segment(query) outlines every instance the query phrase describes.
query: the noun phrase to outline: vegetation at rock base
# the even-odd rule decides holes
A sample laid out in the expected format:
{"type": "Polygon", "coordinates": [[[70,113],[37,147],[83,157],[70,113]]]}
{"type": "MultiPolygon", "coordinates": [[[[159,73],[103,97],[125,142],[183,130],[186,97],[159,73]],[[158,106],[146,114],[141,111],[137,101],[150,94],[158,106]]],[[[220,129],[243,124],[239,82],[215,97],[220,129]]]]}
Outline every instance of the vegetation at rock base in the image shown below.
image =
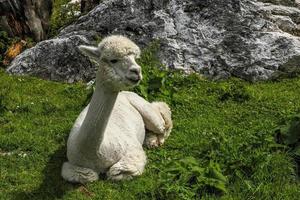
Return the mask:
{"type": "Polygon", "coordinates": [[[55,36],[61,28],[73,22],[80,16],[80,3],[70,4],[68,3],[72,0],[57,0],[53,2],[52,15],[51,13],[50,24],[50,31],[49,36],[55,36]]]}
{"type": "Polygon", "coordinates": [[[0,29],[0,68],[4,67],[3,66],[3,62],[2,64],[4,57],[4,55],[10,44],[11,44],[12,40],[5,31],[4,31],[0,29]]]}
{"type": "Polygon", "coordinates": [[[8,32],[2,31],[0,28],[0,68],[6,68],[14,58],[24,50],[33,46],[34,46],[35,42],[30,38],[29,37],[22,39],[18,37],[9,37],[7,33],[8,32]]]}
{"type": "Polygon", "coordinates": [[[113,182],[106,180],[104,176],[102,180],[84,185],[75,185],[65,182],[60,176],[61,165],[66,159],[66,141],[73,122],[91,97],[92,89],[86,89],[85,83],[67,84],[47,81],[25,76],[19,77],[0,72],[0,199],[37,199],[113,199],[231,199],[297,199],[300,195],[297,165],[295,158],[295,141],[300,137],[286,136],[285,126],[297,126],[293,116],[299,112],[300,104],[300,78],[288,79],[274,82],[250,83],[236,79],[217,82],[209,81],[196,74],[186,75],[176,72],[160,70],[160,64],[155,58],[155,46],[145,50],[139,62],[143,66],[144,81],[134,90],[149,100],[165,100],[171,107],[173,112],[174,130],[162,148],[147,150],[148,162],[145,172],[142,176],[129,181],[113,182]],[[280,137],[292,143],[279,142],[280,137]]]}

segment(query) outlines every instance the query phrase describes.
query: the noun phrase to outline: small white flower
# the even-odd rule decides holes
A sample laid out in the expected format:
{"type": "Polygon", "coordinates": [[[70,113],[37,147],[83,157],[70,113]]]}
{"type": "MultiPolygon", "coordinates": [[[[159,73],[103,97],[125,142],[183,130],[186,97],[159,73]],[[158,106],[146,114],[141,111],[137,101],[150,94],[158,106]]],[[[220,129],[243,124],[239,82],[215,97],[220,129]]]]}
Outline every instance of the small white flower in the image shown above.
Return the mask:
{"type": "Polygon", "coordinates": [[[27,154],[25,153],[20,153],[17,155],[23,158],[27,156],[27,154]]]}

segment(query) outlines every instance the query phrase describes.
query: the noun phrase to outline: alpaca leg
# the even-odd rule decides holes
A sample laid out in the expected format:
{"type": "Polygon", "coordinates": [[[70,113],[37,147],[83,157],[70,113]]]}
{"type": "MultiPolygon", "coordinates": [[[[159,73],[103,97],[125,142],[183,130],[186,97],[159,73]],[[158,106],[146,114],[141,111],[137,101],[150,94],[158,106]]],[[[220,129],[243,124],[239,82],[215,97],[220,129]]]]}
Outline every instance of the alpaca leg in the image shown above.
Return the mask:
{"type": "Polygon", "coordinates": [[[173,125],[171,117],[171,111],[169,107],[166,103],[162,102],[154,102],[150,104],[155,110],[159,112],[162,117],[164,121],[164,130],[165,130],[162,135],[164,136],[162,137],[166,139],[169,136],[171,131],[173,127],[173,125]]]}
{"type": "Polygon", "coordinates": [[[62,177],[66,180],[70,182],[77,183],[85,183],[95,181],[99,179],[98,174],[94,170],[87,168],[76,166],[68,162],[65,162],[62,167],[62,177]]]}
{"type": "Polygon", "coordinates": [[[162,145],[169,136],[173,126],[171,117],[171,113],[170,109],[167,104],[166,104],[163,102],[155,102],[151,103],[151,105],[153,108],[155,110],[160,113],[164,121],[165,127],[165,131],[161,134],[156,134],[150,131],[147,131],[146,134],[144,144],[147,146],[145,147],[152,148],[157,147],[162,145]]]}
{"type": "Polygon", "coordinates": [[[133,177],[138,176],[142,174],[146,163],[146,156],[143,150],[139,150],[139,153],[134,152],[131,152],[136,154],[135,155],[131,154],[131,153],[124,156],[122,159],[110,167],[109,171],[107,172],[107,176],[109,180],[113,180],[115,181],[132,179],[133,177]]]}
{"type": "Polygon", "coordinates": [[[159,144],[158,135],[152,132],[147,132],[145,136],[144,145],[148,148],[155,148],[159,146],[159,144]]]}
{"type": "Polygon", "coordinates": [[[156,148],[163,145],[165,141],[165,140],[169,135],[170,134],[159,135],[152,132],[147,132],[145,136],[145,139],[143,144],[148,148],[156,148]]]}
{"type": "Polygon", "coordinates": [[[153,105],[138,95],[134,93],[130,92],[123,92],[127,97],[128,100],[133,107],[139,112],[143,119],[146,129],[152,132],[159,134],[163,134],[165,131],[165,123],[163,118],[160,113],[156,108],[156,106],[151,106],[153,105]]]}

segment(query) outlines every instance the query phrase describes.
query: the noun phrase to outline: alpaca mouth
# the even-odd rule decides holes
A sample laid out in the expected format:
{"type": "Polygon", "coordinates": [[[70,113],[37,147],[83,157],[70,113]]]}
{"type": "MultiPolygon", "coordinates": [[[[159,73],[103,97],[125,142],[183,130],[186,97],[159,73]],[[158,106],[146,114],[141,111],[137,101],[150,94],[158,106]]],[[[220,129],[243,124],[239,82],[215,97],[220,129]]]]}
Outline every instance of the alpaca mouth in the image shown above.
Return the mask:
{"type": "Polygon", "coordinates": [[[141,80],[140,77],[134,77],[136,78],[130,77],[126,77],[126,79],[130,81],[132,83],[136,84],[141,80]]]}

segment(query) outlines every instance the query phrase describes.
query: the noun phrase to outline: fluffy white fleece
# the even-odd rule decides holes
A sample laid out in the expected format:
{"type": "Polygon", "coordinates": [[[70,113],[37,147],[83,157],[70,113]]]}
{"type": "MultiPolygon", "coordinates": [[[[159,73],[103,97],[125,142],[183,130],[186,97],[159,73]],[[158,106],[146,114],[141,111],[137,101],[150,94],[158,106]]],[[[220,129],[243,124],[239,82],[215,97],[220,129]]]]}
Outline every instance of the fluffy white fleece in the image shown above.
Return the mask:
{"type": "Polygon", "coordinates": [[[169,135],[172,128],[171,111],[167,104],[160,102],[156,102],[150,103],[138,95],[132,92],[120,91],[137,85],[142,78],[141,67],[134,61],[140,55],[140,49],[130,40],[122,36],[110,36],[102,40],[98,47],[86,46],[80,46],[79,49],[92,60],[99,64],[99,69],[96,75],[96,88],[90,103],[81,113],[78,117],[70,133],[67,144],[67,152],[68,162],[63,163],[62,172],[62,176],[66,181],[84,183],[97,180],[99,173],[106,173],[108,179],[116,180],[129,179],[135,176],[142,174],[146,163],[146,157],[143,147],[143,143],[148,147],[156,147],[162,145],[169,135]]]}

